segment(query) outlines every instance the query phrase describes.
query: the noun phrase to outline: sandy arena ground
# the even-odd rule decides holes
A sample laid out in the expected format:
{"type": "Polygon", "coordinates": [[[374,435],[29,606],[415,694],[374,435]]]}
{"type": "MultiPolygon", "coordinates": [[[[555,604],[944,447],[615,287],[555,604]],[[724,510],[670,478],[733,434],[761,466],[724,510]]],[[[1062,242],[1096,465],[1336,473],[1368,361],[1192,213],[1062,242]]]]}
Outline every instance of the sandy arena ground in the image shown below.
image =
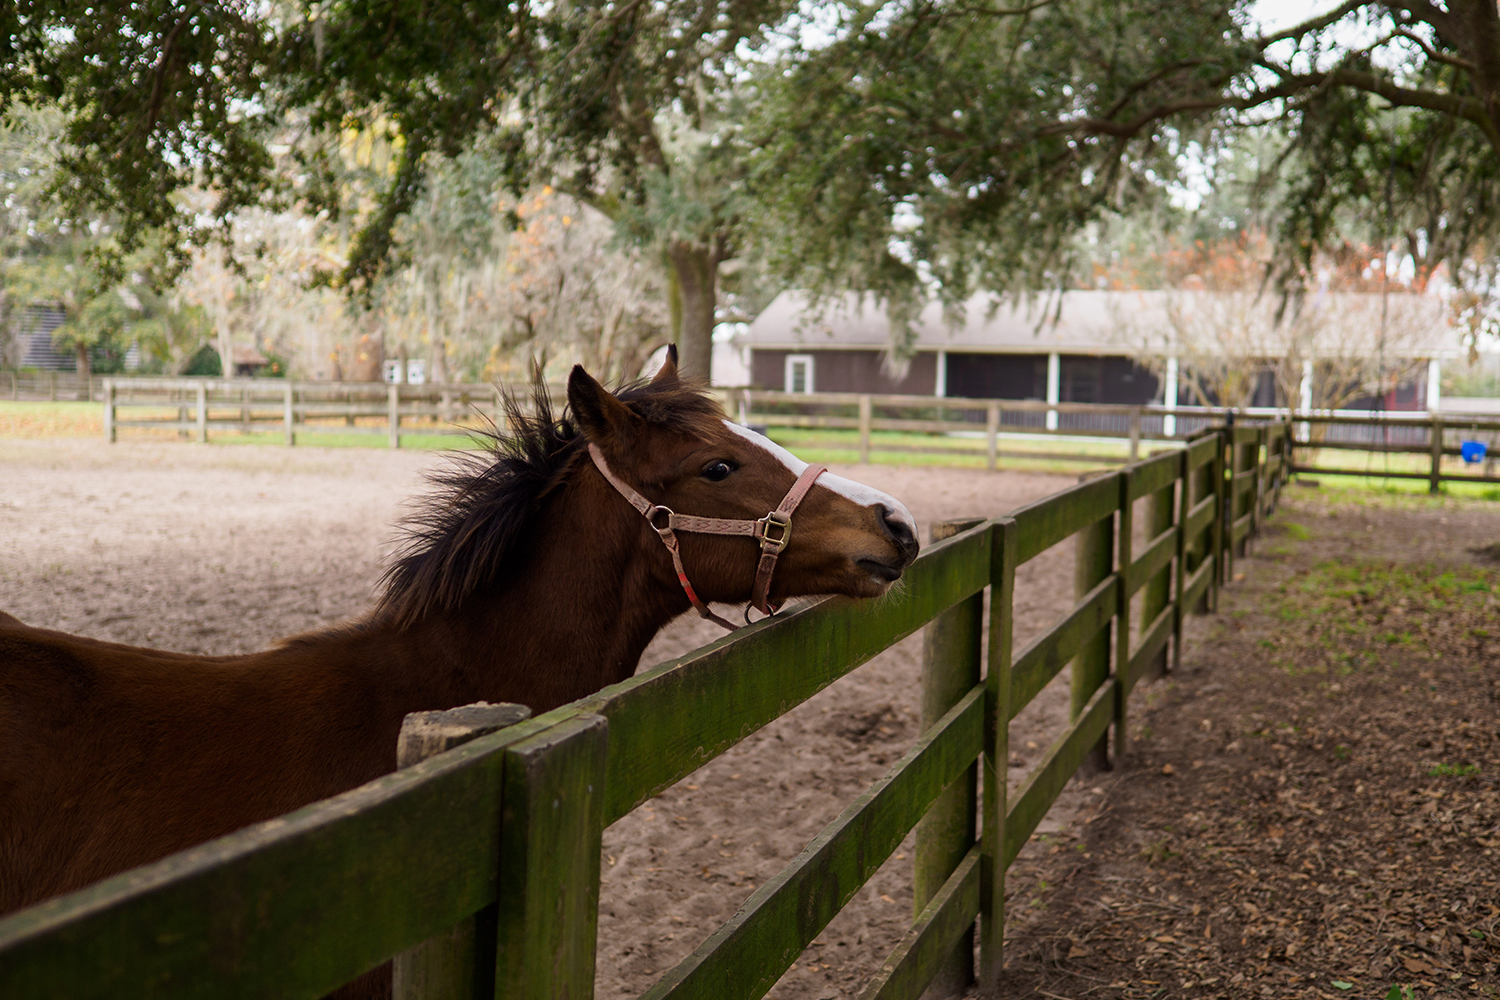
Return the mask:
{"type": "MultiPolygon", "coordinates": [[[[33,625],[116,641],[198,653],[230,654],[258,649],[285,635],[331,624],[364,612],[394,540],[403,499],[421,492],[423,471],[442,459],[432,453],[252,446],[0,440],[0,608],[33,625]]],[[[597,996],[640,993],[694,948],[905,751],[917,734],[921,642],[914,635],[605,831],[597,996]]],[[[910,838],[777,985],[771,996],[810,1000],[854,994],[895,944],[912,916],[910,838]]],[[[851,466],[834,470],[899,496],[916,513],[924,540],[935,519],[999,514],[1073,484],[1073,477],[888,466],[851,466]]],[[[1058,618],[1072,603],[1072,548],[1067,542],[1022,568],[1017,581],[1017,647],[1058,618]]],[[[1013,779],[1067,720],[1065,674],[1012,724],[1013,779]]],[[[719,635],[717,627],[685,618],[666,629],[642,658],[645,665],[671,658],[719,635]]],[[[1071,790],[1053,813],[1072,816],[1086,790],[1071,790]]]]}

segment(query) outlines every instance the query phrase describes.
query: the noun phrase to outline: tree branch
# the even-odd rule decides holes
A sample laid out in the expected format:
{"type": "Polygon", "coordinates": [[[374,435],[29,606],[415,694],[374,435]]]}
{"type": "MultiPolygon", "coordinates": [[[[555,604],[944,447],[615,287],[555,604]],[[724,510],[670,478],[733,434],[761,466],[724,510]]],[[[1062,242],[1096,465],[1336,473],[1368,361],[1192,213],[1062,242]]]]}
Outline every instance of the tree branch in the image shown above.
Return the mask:
{"type": "Polygon", "coordinates": [[[1331,25],[1351,13],[1367,5],[1369,0],[1347,0],[1344,4],[1332,11],[1255,41],[1256,46],[1262,50],[1279,41],[1300,37],[1306,34],[1320,30],[1331,25]]]}
{"type": "Polygon", "coordinates": [[[1456,67],[1472,73],[1479,71],[1477,65],[1467,60],[1439,52],[1429,46],[1426,41],[1414,34],[1404,29],[1397,29],[1392,35],[1405,38],[1417,44],[1430,59],[1456,67]]]}

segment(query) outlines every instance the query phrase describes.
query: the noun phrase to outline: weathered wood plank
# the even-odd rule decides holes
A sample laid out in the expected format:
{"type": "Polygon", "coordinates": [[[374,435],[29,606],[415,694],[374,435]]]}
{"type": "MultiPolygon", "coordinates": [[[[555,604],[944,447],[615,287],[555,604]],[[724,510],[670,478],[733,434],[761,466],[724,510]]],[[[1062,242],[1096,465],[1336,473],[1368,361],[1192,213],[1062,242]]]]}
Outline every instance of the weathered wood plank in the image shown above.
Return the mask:
{"type": "Polygon", "coordinates": [[[605,815],[606,826],[877,654],[989,584],[991,531],[985,524],[933,546],[907,570],[905,586],[883,601],[858,603],[837,597],[777,616],[543,716],[551,722],[581,711],[604,715],[611,724],[605,815]]]}
{"type": "Polygon", "coordinates": [[[1195,607],[1198,599],[1206,588],[1214,574],[1214,567],[1217,561],[1217,553],[1210,553],[1204,559],[1202,563],[1187,580],[1183,588],[1181,600],[1181,606],[1184,610],[1195,607]]]}
{"type": "Polygon", "coordinates": [[[1187,472],[1195,471],[1216,458],[1220,445],[1220,439],[1216,433],[1212,433],[1192,443],[1185,449],[1187,472]]]}
{"type": "Polygon", "coordinates": [[[1170,527],[1150,542],[1142,555],[1134,560],[1127,570],[1124,596],[1127,600],[1169,564],[1176,554],[1178,533],[1176,527],[1170,527]]]}
{"type": "MultiPolygon", "coordinates": [[[[921,688],[921,728],[923,732],[937,723],[980,682],[984,596],[981,590],[933,619],[924,630],[921,688]]],[[[977,761],[962,777],[948,785],[917,824],[913,875],[914,917],[920,914],[967,854],[974,841],[977,807],[977,761]]],[[[956,943],[932,984],[934,998],[961,994],[973,978],[973,943],[970,937],[956,943]]],[[[984,523],[983,519],[936,522],[930,531],[934,543],[984,523]]]]}
{"type": "MultiPolygon", "coordinates": [[[[1078,533],[1075,537],[1075,595],[1081,598],[1087,596],[1100,584],[1111,578],[1116,547],[1114,519],[1106,518],[1098,521],[1078,533]]],[[[1112,637],[1110,630],[1106,627],[1086,641],[1073,660],[1070,671],[1070,718],[1075,721],[1081,717],[1097,689],[1106,682],[1110,674],[1112,637]]],[[[1109,767],[1107,740],[1101,739],[1092,752],[1095,764],[1100,770],[1109,767]]],[[[1127,514],[1123,519],[1128,531],[1129,519],[1127,514]]]]}
{"type": "Polygon", "coordinates": [[[420,941],[442,932],[496,899],[503,750],[540,726],[533,720],[474,741],[441,756],[317,803],[9,916],[0,923],[0,996],[114,1000],[123,996],[170,994],[178,998],[316,998],[420,941]]]}
{"type": "Polygon", "coordinates": [[[1107,626],[1119,607],[1118,575],[1111,575],[1077,603],[1065,619],[1027,645],[1016,658],[1011,671],[1009,718],[1014,718],[1088,642],[1107,626]]]}
{"type": "Polygon", "coordinates": [[[600,871],[603,786],[607,745],[607,721],[601,716],[580,713],[506,749],[504,807],[500,845],[494,995],[513,1000],[593,1000],[600,871]]]}
{"type": "Polygon", "coordinates": [[[1246,514],[1235,522],[1232,528],[1231,542],[1236,545],[1249,536],[1252,526],[1253,514],[1246,514]]]}
{"type": "MultiPolygon", "coordinates": [[[[494,906],[488,906],[475,916],[458,922],[446,932],[394,956],[391,971],[393,1000],[470,1000],[493,995],[494,943],[494,906]]],[[[406,768],[529,718],[532,711],[525,705],[477,703],[447,710],[410,713],[404,718],[397,742],[397,768],[406,768]]]]}
{"type": "Polygon", "coordinates": [[[1172,452],[1148,459],[1127,469],[1128,483],[1127,500],[1132,502],[1157,491],[1176,480],[1179,475],[1183,458],[1181,452],[1172,452]]]}
{"type": "Polygon", "coordinates": [[[1125,675],[1123,689],[1126,696],[1152,661],[1162,650],[1173,631],[1176,609],[1170,606],[1162,609],[1154,620],[1145,629],[1139,644],[1131,654],[1125,675]]]}
{"type": "Polygon", "coordinates": [[[1119,506],[1119,473],[1111,473],[1090,480],[1014,511],[1011,516],[1016,521],[1019,541],[1018,560],[1023,563],[1084,528],[1112,514],[1119,506]]]}
{"type": "Polygon", "coordinates": [[[1238,425],[1233,430],[1233,444],[1242,445],[1258,443],[1262,428],[1254,425],[1238,425]]]}
{"type": "Polygon", "coordinates": [[[939,891],[935,894],[879,970],[860,994],[860,1000],[918,1000],[931,981],[944,957],[972,926],[979,909],[980,889],[980,849],[977,845],[971,849],[939,891]]]}
{"type": "Polygon", "coordinates": [[[990,616],[986,678],[985,745],[982,766],[981,867],[978,988],[990,995],[997,991],[1003,973],[1005,866],[999,862],[1003,851],[1009,751],[1008,730],[1013,642],[1013,605],[1017,544],[1015,521],[1004,517],[993,522],[990,616]]]}
{"type": "Polygon", "coordinates": [[[1210,493],[1194,504],[1186,516],[1185,533],[1189,540],[1195,539],[1202,531],[1213,523],[1218,511],[1218,495],[1210,493]]]}
{"type": "Polygon", "coordinates": [[[750,1000],[763,996],[899,844],[943,788],[965,771],[982,752],[984,689],[978,686],[935,727],[923,735],[901,761],[817,836],[792,863],[754,892],[734,917],[643,995],[642,1000],[688,1000],[750,1000]]]}
{"type": "Polygon", "coordinates": [[[1255,478],[1257,470],[1254,466],[1235,473],[1231,478],[1232,488],[1232,495],[1237,498],[1253,489],[1255,485],[1255,478]]]}
{"type": "Polygon", "coordinates": [[[1050,746],[1042,761],[1028,776],[1010,807],[1006,820],[1004,864],[1009,866],[1065,785],[1091,750],[1101,739],[1114,715],[1114,702],[1118,689],[1112,678],[1099,688],[1076,722],[1050,746]]]}

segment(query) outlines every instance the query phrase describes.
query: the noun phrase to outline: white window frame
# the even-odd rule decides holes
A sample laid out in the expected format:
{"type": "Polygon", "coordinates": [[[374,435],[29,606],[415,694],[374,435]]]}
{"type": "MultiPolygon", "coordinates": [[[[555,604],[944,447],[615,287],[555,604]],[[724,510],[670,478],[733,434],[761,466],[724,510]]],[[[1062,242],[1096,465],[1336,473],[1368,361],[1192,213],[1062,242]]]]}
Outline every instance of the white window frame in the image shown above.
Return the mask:
{"type": "Polygon", "coordinates": [[[805,364],[805,387],[801,392],[806,395],[815,392],[815,360],[812,354],[790,354],[785,358],[784,377],[784,392],[795,392],[793,374],[794,366],[798,364],[805,364]]]}

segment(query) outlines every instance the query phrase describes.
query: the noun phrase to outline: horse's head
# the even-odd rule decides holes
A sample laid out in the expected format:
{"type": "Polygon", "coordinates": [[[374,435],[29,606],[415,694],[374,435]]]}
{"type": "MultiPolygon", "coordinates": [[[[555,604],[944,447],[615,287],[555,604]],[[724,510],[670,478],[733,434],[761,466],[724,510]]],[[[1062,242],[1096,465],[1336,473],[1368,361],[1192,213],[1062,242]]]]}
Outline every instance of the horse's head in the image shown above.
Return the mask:
{"type": "MultiPolygon", "coordinates": [[[[587,441],[597,449],[596,467],[582,473],[596,478],[606,502],[630,511],[622,492],[639,494],[635,500],[672,511],[688,524],[671,533],[680,547],[683,569],[702,601],[737,603],[751,599],[763,550],[761,538],[694,530],[691,518],[709,518],[748,524],[779,508],[808,466],[766,437],[729,421],[712,397],[678,378],[674,351],[666,363],[650,384],[612,395],[580,367],[574,367],[567,392],[573,417],[587,441]],[[605,486],[606,470],[619,483],[605,486]]],[[[774,524],[768,529],[772,540],[787,534],[770,579],[769,600],[773,606],[790,597],[817,593],[869,597],[881,595],[899,578],[918,552],[915,524],[906,506],[883,492],[825,472],[815,480],[790,517],[790,529],[774,524]]],[[[641,538],[670,578],[672,565],[653,526],[665,527],[668,515],[658,510],[638,518],[641,538]]]]}

